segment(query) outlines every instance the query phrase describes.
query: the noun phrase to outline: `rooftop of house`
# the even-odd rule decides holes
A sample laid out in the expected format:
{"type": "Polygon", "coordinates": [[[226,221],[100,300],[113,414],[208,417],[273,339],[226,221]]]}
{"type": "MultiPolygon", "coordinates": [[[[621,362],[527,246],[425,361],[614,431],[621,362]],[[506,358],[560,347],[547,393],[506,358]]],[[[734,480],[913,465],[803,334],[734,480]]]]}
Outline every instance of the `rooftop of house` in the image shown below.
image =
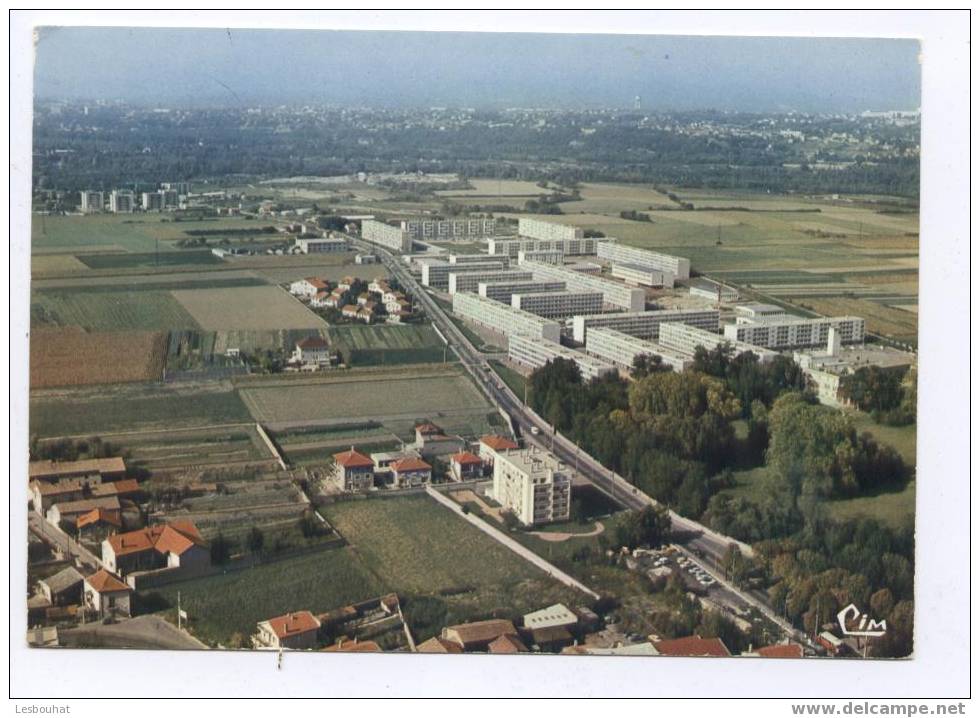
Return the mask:
{"type": "Polygon", "coordinates": [[[480,443],[495,451],[502,451],[515,449],[519,448],[517,444],[511,440],[501,436],[494,435],[481,436],[480,443]]]}
{"type": "Polygon", "coordinates": [[[121,505],[117,496],[111,496],[107,497],[97,497],[57,503],[51,508],[57,508],[58,514],[63,517],[67,515],[80,514],[87,513],[94,509],[99,508],[114,510],[119,510],[121,505]]]}
{"type": "Polygon", "coordinates": [[[759,648],[746,655],[752,655],[767,658],[803,658],[803,648],[800,644],[792,643],[782,643],[759,648]]]}
{"type": "Polygon", "coordinates": [[[321,349],[325,349],[329,347],[329,343],[321,337],[317,336],[309,336],[297,341],[296,346],[302,349],[316,350],[321,349]]]}
{"type": "Polygon", "coordinates": [[[418,458],[409,456],[396,461],[391,464],[392,469],[396,472],[411,471],[422,471],[431,470],[431,465],[418,458]]]}
{"type": "Polygon", "coordinates": [[[324,289],[328,288],[329,284],[321,278],[317,277],[308,277],[304,280],[313,286],[319,289],[324,289]]]}
{"type": "Polygon", "coordinates": [[[77,528],[81,529],[87,526],[103,523],[119,528],[122,526],[120,511],[98,507],[79,517],[77,521],[77,528]]]}
{"type": "Polygon", "coordinates": [[[659,654],[669,656],[701,656],[724,657],[732,655],[720,638],[703,638],[697,635],[687,637],[657,641],[652,644],[659,654]]]}
{"type": "Polygon", "coordinates": [[[479,457],[467,451],[463,451],[452,455],[452,461],[464,465],[481,464],[482,462],[479,457]]]}
{"type": "Polygon", "coordinates": [[[423,642],[417,646],[417,652],[422,653],[453,654],[459,654],[463,653],[463,649],[459,644],[440,637],[433,637],[423,642]]]}
{"type": "Polygon", "coordinates": [[[107,539],[116,557],[151,550],[155,550],[161,553],[172,553],[180,555],[196,545],[204,547],[205,543],[193,522],[182,520],[176,520],[167,524],[154,526],[111,536],[107,539]]]}
{"type": "Polygon", "coordinates": [[[333,455],[335,462],[339,465],[345,468],[373,468],[374,464],[371,458],[358,452],[353,447],[348,451],[338,453],[333,455]]]}
{"type": "Polygon", "coordinates": [[[528,648],[518,636],[510,634],[503,634],[491,642],[488,646],[488,651],[493,654],[511,654],[528,652],[528,648]]]}
{"type": "Polygon", "coordinates": [[[268,624],[271,631],[280,639],[286,638],[311,631],[319,630],[320,622],[310,611],[303,610],[268,619],[262,623],[268,624]]]}
{"type": "Polygon", "coordinates": [[[99,571],[84,580],[94,591],[101,594],[106,593],[128,591],[133,590],[117,576],[104,569],[100,569],[99,571]]]}
{"type": "Polygon", "coordinates": [[[419,434],[424,435],[442,434],[443,430],[432,422],[425,422],[415,426],[415,431],[419,434]]]}
{"type": "Polygon", "coordinates": [[[446,627],[444,636],[448,637],[450,633],[454,634],[462,644],[488,642],[506,634],[517,635],[517,631],[512,622],[505,619],[492,619],[446,627]]]}
{"type": "Polygon", "coordinates": [[[323,650],[327,652],[382,652],[381,648],[375,641],[369,640],[357,641],[359,640],[343,640],[323,650]]]}
{"type": "Polygon", "coordinates": [[[67,589],[83,581],[84,577],[78,570],[70,566],[40,581],[44,584],[54,593],[58,593],[67,589]]]}
{"type": "Polygon", "coordinates": [[[87,474],[124,473],[126,469],[124,461],[121,457],[112,457],[97,459],[89,459],[74,461],[57,461],[43,460],[29,462],[29,478],[47,480],[70,474],[87,474]]]}

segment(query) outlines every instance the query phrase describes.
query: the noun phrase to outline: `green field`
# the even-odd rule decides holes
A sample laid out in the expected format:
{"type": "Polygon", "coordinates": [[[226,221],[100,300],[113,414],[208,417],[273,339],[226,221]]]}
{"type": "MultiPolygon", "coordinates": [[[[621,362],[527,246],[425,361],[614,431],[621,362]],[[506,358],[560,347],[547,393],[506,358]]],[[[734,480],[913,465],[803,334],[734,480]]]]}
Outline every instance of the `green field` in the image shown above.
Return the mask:
{"type": "Polygon", "coordinates": [[[222,264],[222,260],[209,251],[199,251],[168,252],[152,253],[126,253],[76,254],[77,259],[92,269],[131,269],[149,267],[169,267],[175,265],[199,265],[222,264]]]}
{"type": "Polygon", "coordinates": [[[376,325],[372,326],[344,325],[329,328],[329,334],[333,347],[340,350],[353,366],[366,366],[435,363],[440,363],[445,359],[451,362],[456,356],[451,352],[445,353],[443,342],[430,325],[376,325]]]}
{"type": "Polygon", "coordinates": [[[100,433],[158,429],[170,429],[236,423],[247,423],[253,420],[237,392],[218,389],[209,391],[189,389],[120,386],[94,393],[90,391],[80,392],[34,394],[30,401],[30,433],[45,437],[72,435],[95,435],[100,433]]]}
{"type": "Polygon", "coordinates": [[[126,291],[79,291],[69,289],[33,291],[31,299],[31,324],[75,325],[91,330],[143,330],[194,329],[199,328],[198,323],[169,292],[148,290],[126,291]]]}
{"type": "Polygon", "coordinates": [[[490,363],[496,373],[519,399],[523,400],[525,395],[525,389],[527,385],[526,378],[519,373],[502,362],[495,360],[490,360],[490,363]]]}
{"type": "Polygon", "coordinates": [[[238,633],[246,638],[256,631],[256,622],[293,611],[310,610],[317,613],[382,594],[387,588],[362,562],[356,552],[346,548],[323,550],[303,556],[272,562],[248,569],[193,580],[151,591],[159,594],[175,608],[178,590],[181,595],[181,607],[188,612],[190,630],[199,638],[212,645],[219,643],[227,645],[233,634],[238,633]]]}

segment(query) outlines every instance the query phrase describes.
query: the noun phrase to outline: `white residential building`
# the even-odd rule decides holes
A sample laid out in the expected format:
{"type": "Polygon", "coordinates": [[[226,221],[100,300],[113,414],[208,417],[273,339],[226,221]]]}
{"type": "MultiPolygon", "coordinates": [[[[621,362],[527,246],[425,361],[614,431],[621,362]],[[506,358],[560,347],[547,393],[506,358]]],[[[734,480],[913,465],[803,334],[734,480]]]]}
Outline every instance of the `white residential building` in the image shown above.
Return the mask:
{"type": "Polygon", "coordinates": [[[303,254],[340,253],[349,251],[349,245],[347,240],[342,238],[296,238],[295,245],[303,254]]]}
{"type": "Polygon", "coordinates": [[[507,256],[511,258],[519,258],[520,252],[559,252],[565,255],[595,255],[598,243],[615,242],[612,238],[584,238],[552,239],[523,238],[489,238],[488,243],[488,254],[496,256],[507,256]]]}
{"type": "Polygon", "coordinates": [[[582,228],[539,219],[520,217],[518,223],[518,235],[525,237],[546,240],[567,240],[580,239],[584,237],[584,232],[582,228]]]}
{"type": "Polygon", "coordinates": [[[528,271],[516,270],[507,270],[475,271],[465,269],[475,265],[461,265],[462,271],[451,271],[448,278],[448,292],[452,294],[459,292],[477,292],[481,283],[500,281],[529,281],[533,279],[532,273],[528,271]]]}
{"type": "Polygon", "coordinates": [[[113,190],[110,195],[110,211],[114,213],[130,213],[134,211],[135,199],[133,192],[126,190],[113,190]]]}
{"type": "Polygon", "coordinates": [[[142,209],[145,211],[161,211],[164,207],[164,196],[162,192],[157,191],[155,192],[142,192],[142,209]]]}
{"type": "Polygon", "coordinates": [[[628,263],[656,269],[673,274],[677,278],[686,279],[690,278],[690,259],[615,243],[601,243],[597,248],[597,257],[616,263],[628,263]]]}
{"type": "Polygon", "coordinates": [[[618,372],[615,366],[610,363],[573,349],[563,346],[555,341],[543,341],[539,339],[516,335],[510,337],[508,343],[508,358],[517,363],[535,369],[543,367],[550,361],[561,358],[573,361],[578,367],[583,380],[589,380],[618,372]]]}
{"type": "Polygon", "coordinates": [[[780,320],[794,317],[788,314],[785,309],[777,305],[762,303],[752,303],[750,304],[739,305],[734,308],[737,322],[743,322],[750,323],[774,319],[780,320]]]}
{"type": "Polygon", "coordinates": [[[863,342],[865,335],[865,322],[863,318],[851,316],[836,317],[769,319],[759,322],[729,324],[724,329],[724,336],[729,340],[742,342],[773,349],[783,349],[827,345],[829,329],[834,328],[838,333],[843,344],[863,342]]]}
{"type": "Polygon", "coordinates": [[[520,266],[532,271],[536,280],[547,281],[565,281],[568,291],[601,292],[605,303],[634,312],[644,310],[646,303],[645,289],[632,287],[600,277],[583,274],[563,267],[537,262],[526,262],[520,266]]]}
{"type": "Polygon", "coordinates": [[[762,362],[767,362],[778,356],[778,353],[762,347],[737,340],[733,340],[721,335],[684,324],[678,323],[666,323],[660,325],[659,344],[680,353],[693,356],[699,346],[711,351],[720,344],[728,344],[736,355],[746,352],[751,352],[757,355],[762,362]]]}
{"type": "Polygon", "coordinates": [[[631,369],[637,356],[644,355],[661,357],[662,364],[676,371],[683,371],[693,364],[691,357],[653,342],[632,336],[608,327],[597,327],[589,330],[587,337],[585,349],[589,354],[627,369],[631,369]]]}
{"type": "Polygon", "coordinates": [[[104,196],[102,192],[98,191],[81,191],[81,210],[86,213],[101,212],[104,210],[104,196]]]}
{"type": "Polygon", "coordinates": [[[696,296],[717,302],[728,303],[732,303],[738,301],[740,296],[738,289],[712,280],[701,278],[690,280],[689,287],[689,292],[692,296],[696,296]]]}
{"type": "Polygon", "coordinates": [[[655,287],[674,288],[674,277],[672,273],[646,266],[628,263],[612,263],[611,268],[611,276],[622,280],[628,284],[655,287]]]}
{"type": "Polygon", "coordinates": [[[658,339],[660,324],[667,322],[680,322],[706,330],[718,331],[720,320],[720,312],[714,309],[693,309],[689,310],[655,310],[639,312],[594,314],[574,317],[572,323],[574,340],[579,343],[584,343],[587,338],[587,331],[594,327],[610,327],[630,335],[655,341],[658,339]]]}
{"type": "Polygon", "coordinates": [[[405,229],[374,220],[364,220],[362,224],[361,235],[364,240],[383,246],[396,252],[405,253],[411,253],[413,244],[411,235],[405,229]]]}
{"type": "Polygon", "coordinates": [[[511,304],[511,297],[516,293],[553,292],[565,290],[565,282],[536,282],[532,280],[521,282],[480,282],[477,293],[484,297],[507,304],[511,304]]]}
{"type": "Polygon", "coordinates": [[[159,191],[162,196],[164,208],[177,208],[179,205],[179,195],[177,191],[172,189],[163,189],[159,191]]]}
{"type": "Polygon", "coordinates": [[[498,256],[492,257],[486,254],[451,254],[449,257],[449,263],[455,265],[460,265],[478,263],[485,263],[489,261],[500,262],[506,267],[509,263],[509,259],[504,257],[498,256]]]}
{"type": "Polygon", "coordinates": [[[522,524],[530,526],[569,519],[572,480],[571,472],[552,455],[533,448],[526,450],[514,450],[497,453],[494,463],[493,486],[493,498],[505,508],[511,511],[522,524]]]}
{"type": "Polygon", "coordinates": [[[496,233],[496,219],[490,218],[463,218],[461,219],[417,219],[403,220],[400,226],[414,240],[446,240],[480,238],[492,236],[496,233]]]}
{"type": "Polygon", "coordinates": [[[544,291],[534,291],[536,292],[513,294],[511,298],[511,306],[548,318],[563,319],[578,314],[589,314],[602,311],[603,295],[598,292],[544,291]]]}
{"type": "Polygon", "coordinates": [[[461,265],[448,263],[440,261],[430,261],[422,263],[421,281],[424,286],[436,289],[448,289],[450,273],[501,271],[507,268],[506,260],[486,258],[481,262],[474,262],[461,265]]]}
{"type": "Polygon", "coordinates": [[[321,292],[329,291],[329,284],[324,280],[318,277],[309,277],[293,282],[289,286],[289,292],[295,296],[311,299],[321,292]]]}
{"type": "Polygon", "coordinates": [[[525,261],[537,261],[550,264],[561,265],[564,263],[564,253],[559,250],[518,250],[517,260],[519,264],[525,261]]]}
{"type": "Polygon", "coordinates": [[[461,292],[453,295],[453,313],[464,319],[480,324],[509,337],[520,335],[540,340],[544,339],[554,342],[559,342],[561,333],[561,324],[475,294],[461,292]]]}

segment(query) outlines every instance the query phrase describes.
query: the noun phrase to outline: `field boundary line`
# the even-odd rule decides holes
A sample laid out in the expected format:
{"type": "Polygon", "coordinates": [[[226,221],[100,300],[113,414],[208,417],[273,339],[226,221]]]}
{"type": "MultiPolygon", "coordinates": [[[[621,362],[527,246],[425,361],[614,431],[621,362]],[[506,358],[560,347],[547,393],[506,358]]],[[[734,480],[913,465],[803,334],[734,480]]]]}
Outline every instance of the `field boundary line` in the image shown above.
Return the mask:
{"type": "Polygon", "coordinates": [[[430,486],[426,486],[426,493],[437,501],[504,546],[539,568],[549,575],[565,585],[581,591],[598,600],[600,595],[580,582],[505,534],[471,513],[464,513],[461,505],[457,504],[430,486]]]}

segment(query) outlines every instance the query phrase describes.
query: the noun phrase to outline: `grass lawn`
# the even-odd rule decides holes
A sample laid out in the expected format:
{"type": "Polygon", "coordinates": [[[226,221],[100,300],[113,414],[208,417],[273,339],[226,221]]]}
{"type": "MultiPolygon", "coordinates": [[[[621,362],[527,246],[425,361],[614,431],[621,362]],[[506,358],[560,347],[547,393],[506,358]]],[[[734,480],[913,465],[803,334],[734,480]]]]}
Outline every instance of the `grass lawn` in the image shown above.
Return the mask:
{"type": "Polygon", "coordinates": [[[31,292],[31,324],[75,325],[91,330],[142,330],[195,329],[200,328],[192,315],[168,292],[143,290],[94,292],[69,290],[47,290],[31,292]]]}
{"type": "Polygon", "coordinates": [[[365,567],[355,552],[347,548],[325,550],[303,556],[268,563],[249,569],[184,582],[146,592],[158,594],[172,606],[176,607],[177,591],[181,593],[181,607],[189,613],[191,631],[199,638],[212,645],[220,642],[226,645],[233,634],[238,633],[245,637],[254,632],[258,621],[304,609],[317,613],[384,593],[385,588],[379,579],[365,567]]]}
{"type": "Polygon", "coordinates": [[[892,527],[899,528],[913,524],[915,515],[915,481],[910,481],[900,490],[853,498],[828,502],[827,506],[831,517],[842,520],[865,516],[875,518],[892,527]]]}
{"type": "Polygon", "coordinates": [[[914,467],[916,463],[917,424],[899,427],[893,427],[875,423],[869,415],[863,412],[856,411],[849,415],[856,430],[860,433],[867,431],[878,441],[894,447],[908,464],[914,467]]]}
{"type": "Polygon", "coordinates": [[[515,394],[519,399],[523,400],[525,389],[527,382],[524,376],[504,363],[497,360],[490,360],[490,364],[494,371],[515,394]]]}
{"type": "Polygon", "coordinates": [[[448,361],[455,361],[455,355],[451,352],[444,352],[445,345],[430,325],[346,325],[330,327],[329,334],[333,346],[341,351],[352,366],[370,366],[433,363],[442,363],[444,358],[448,361]]]}

